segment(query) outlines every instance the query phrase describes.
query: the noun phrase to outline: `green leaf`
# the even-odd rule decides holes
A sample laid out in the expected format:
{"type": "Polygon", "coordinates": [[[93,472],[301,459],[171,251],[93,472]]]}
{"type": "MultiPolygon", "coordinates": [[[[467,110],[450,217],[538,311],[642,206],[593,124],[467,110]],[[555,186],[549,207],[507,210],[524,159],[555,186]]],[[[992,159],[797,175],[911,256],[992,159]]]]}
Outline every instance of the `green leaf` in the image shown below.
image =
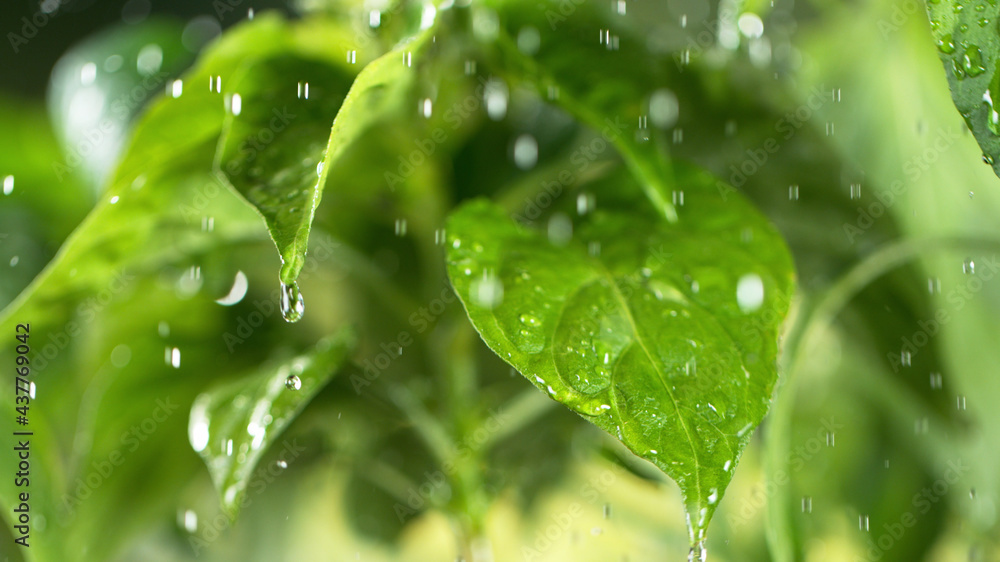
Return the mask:
{"type": "Polygon", "coordinates": [[[258,461],[271,444],[277,441],[283,431],[334,376],[354,344],[354,334],[347,330],[343,330],[337,334],[320,342],[311,352],[279,365],[266,366],[254,375],[210,389],[198,397],[192,406],[189,427],[189,439],[193,448],[204,459],[227,512],[235,517],[258,461]]]}
{"type": "Polygon", "coordinates": [[[667,57],[654,55],[644,44],[643,36],[620,21],[621,17],[602,5],[600,9],[590,4],[576,5],[569,16],[557,15],[555,7],[545,10],[508,0],[493,0],[488,4],[496,10],[502,23],[497,34],[492,62],[498,72],[515,82],[527,81],[552,103],[560,106],[591,127],[605,133],[605,137],[619,151],[632,172],[639,180],[646,196],[669,221],[676,221],[676,211],[668,196],[673,180],[670,161],[666,154],[664,132],[670,120],[669,109],[658,125],[657,120],[664,111],[653,110],[653,120],[649,119],[651,100],[663,98],[668,106],[677,100],[667,88],[665,68],[673,62],[667,57]]]}
{"type": "Polygon", "coordinates": [[[322,194],[319,166],[332,123],[351,83],[352,75],[328,62],[308,59],[290,53],[247,63],[228,84],[226,98],[229,109],[217,156],[217,167],[233,186],[263,217],[283,261],[280,280],[288,286],[294,283],[304,263],[311,224],[322,194]]]}
{"type": "Polygon", "coordinates": [[[716,190],[716,182],[705,173],[685,171],[677,178],[686,198],[677,223],[669,223],[660,213],[637,211],[636,197],[610,196],[576,221],[571,240],[552,225],[569,219],[556,214],[550,223],[549,235],[519,227],[496,206],[481,200],[465,205],[449,219],[448,274],[474,325],[488,345],[540,389],[618,438],[636,454],[652,462],[680,484],[690,519],[692,544],[701,541],[741,453],[766,412],[776,379],[777,342],[780,323],[786,314],[793,285],[793,265],[783,239],[741,196],[716,190]]]}
{"type": "Polygon", "coordinates": [[[1000,177],[1000,108],[996,105],[1000,100],[1000,75],[998,71],[997,58],[1000,53],[1000,36],[996,23],[1000,10],[996,2],[976,3],[965,0],[929,0],[927,4],[933,36],[939,56],[943,63],[954,103],[973,133],[983,153],[983,159],[1000,177]]]}
{"type": "Polygon", "coordinates": [[[371,130],[407,109],[415,113],[417,108],[408,102],[415,100],[414,91],[418,85],[422,68],[427,64],[434,45],[434,28],[430,28],[411,40],[406,41],[365,67],[354,82],[333,123],[322,169],[321,184],[326,182],[329,172],[340,162],[349,148],[371,130]]]}

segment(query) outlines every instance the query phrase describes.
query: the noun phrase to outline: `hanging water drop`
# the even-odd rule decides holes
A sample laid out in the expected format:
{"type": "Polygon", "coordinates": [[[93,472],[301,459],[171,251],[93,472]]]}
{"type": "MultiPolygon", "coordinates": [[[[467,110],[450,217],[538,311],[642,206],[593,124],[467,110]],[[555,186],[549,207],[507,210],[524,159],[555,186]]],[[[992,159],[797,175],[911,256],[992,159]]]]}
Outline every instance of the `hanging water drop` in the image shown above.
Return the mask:
{"type": "Polygon", "coordinates": [[[293,323],[301,319],[304,312],[304,300],[298,287],[297,283],[288,284],[282,283],[281,288],[280,308],[284,319],[288,322],[293,323]]]}
{"type": "Polygon", "coordinates": [[[294,391],[300,390],[302,385],[301,379],[296,375],[292,374],[287,377],[285,381],[285,385],[286,389],[294,391]]]}
{"type": "Polygon", "coordinates": [[[707,551],[704,540],[702,540],[690,548],[688,559],[688,562],[707,562],[707,551]]]}

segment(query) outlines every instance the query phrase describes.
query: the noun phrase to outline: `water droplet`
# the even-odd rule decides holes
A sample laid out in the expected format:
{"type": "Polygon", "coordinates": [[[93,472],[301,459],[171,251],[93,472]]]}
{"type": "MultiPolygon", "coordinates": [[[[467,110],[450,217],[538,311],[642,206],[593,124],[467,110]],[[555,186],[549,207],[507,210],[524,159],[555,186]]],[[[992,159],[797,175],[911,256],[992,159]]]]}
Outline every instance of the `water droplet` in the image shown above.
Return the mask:
{"type": "Polygon", "coordinates": [[[14,175],[8,175],[4,177],[3,184],[3,195],[9,195],[13,192],[14,186],[14,175]]]}
{"type": "Polygon", "coordinates": [[[796,201],[799,199],[799,186],[796,184],[789,187],[789,200],[796,201]]]}
{"type": "Polygon", "coordinates": [[[850,198],[853,200],[860,199],[861,195],[861,183],[851,183],[850,186],[850,198]]]}
{"type": "Polygon", "coordinates": [[[297,375],[293,374],[287,377],[285,381],[285,385],[286,389],[294,391],[300,390],[302,385],[301,379],[297,375]]]}
{"type": "Polygon", "coordinates": [[[907,367],[911,366],[912,360],[912,355],[910,351],[902,350],[900,355],[900,359],[901,365],[907,367]]]}
{"type": "Polygon", "coordinates": [[[952,54],[955,50],[955,45],[951,33],[941,36],[936,42],[938,47],[941,52],[945,54],[952,54]]]}
{"type": "Polygon", "coordinates": [[[280,308],[284,319],[288,322],[293,323],[299,321],[304,313],[304,300],[297,283],[288,284],[282,283],[281,287],[280,308]]]}
{"type": "Polygon", "coordinates": [[[971,275],[975,273],[975,263],[971,258],[967,258],[963,263],[963,268],[962,266],[963,273],[971,275]]]}
{"type": "Polygon", "coordinates": [[[679,115],[679,105],[676,95],[669,89],[664,88],[656,91],[651,95],[649,102],[649,115],[655,126],[665,129],[675,125],[679,115]]]}
{"type": "Polygon", "coordinates": [[[504,289],[503,284],[497,276],[488,270],[483,272],[482,278],[473,282],[470,287],[470,299],[477,305],[483,308],[492,309],[498,306],[503,301],[504,289]]]}
{"type": "Polygon", "coordinates": [[[941,289],[941,284],[939,278],[928,278],[928,290],[930,294],[940,293],[941,289]]]}
{"type": "Polygon", "coordinates": [[[181,353],[179,348],[173,347],[172,348],[168,347],[165,353],[165,363],[175,368],[179,368],[181,363],[181,353]]]}
{"type": "Polygon", "coordinates": [[[859,529],[863,531],[869,531],[869,515],[859,515],[859,529]]]}
{"type": "Polygon", "coordinates": [[[988,88],[982,96],[982,100],[987,110],[987,126],[992,133],[996,135],[1000,135],[1000,113],[997,112],[993,102],[991,93],[988,88]]]}
{"type": "Polygon", "coordinates": [[[497,121],[501,120],[506,116],[508,103],[509,93],[506,83],[496,79],[491,79],[486,83],[483,94],[488,115],[492,120],[497,121]]]}
{"type": "Polygon", "coordinates": [[[535,316],[531,314],[521,314],[519,320],[524,324],[531,326],[536,326],[540,324],[540,320],[535,316]]]}
{"type": "Polygon", "coordinates": [[[198,518],[197,513],[192,510],[185,510],[181,517],[181,526],[189,533],[194,533],[197,531],[198,523],[198,518]]]}
{"type": "Polygon", "coordinates": [[[519,32],[517,38],[517,48],[523,53],[530,56],[535,54],[539,50],[541,37],[539,31],[535,28],[531,26],[525,26],[519,32]]]}
{"type": "Polygon", "coordinates": [[[707,551],[704,539],[691,547],[689,551],[688,562],[707,562],[707,551]]]}
{"type": "Polygon", "coordinates": [[[536,140],[531,134],[522,134],[515,141],[513,149],[513,157],[515,164],[519,169],[528,170],[532,168],[536,165],[538,158],[538,145],[536,140]]]}
{"type": "Polygon", "coordinates": [[[707,500],[710,505],[713,505],[718,502],[719,498],[718,490],[715,488],[711,488],[707,500]]]}
{"type": "Polygon", "coordinates": [[[960,410],[966,410],[966,397],[961,395],[957,397],[957,409],[960,410]]]}
{"type": "Polygon", "coordinates": [[[982,158],[983,162],[987,164],[992,166],[994,163],[994,158],[991,156],[983,153],[982,158]]]}
{"type": "Polygon", "coordinates": [[[943,378],[941,373],[935,372],[931,372],[930,375],[930,387],[933,389],[941,389],[943,385],[943,378]]]}
{"type": "Polygon", "coordinates": [[[395,235],[401,237],[407,235],[407,220],[404,218],[400,218],[395,221],[395,235]]]}
{"type": "Polygon", "coordinates": [[[803,513],[812,513],[812,498],[809,496],[803,496],[801,502],[801,508],[803,513]]]}
{"type": "Polygon", "coordinates": [[[763,282],[759,275],[750,273],[743,276],[738,280],[736,294],[737,302],[741,311],[745,313],[750,313],[756,311],[762,306],[764,299],[764,289],[763,282]]]}
{"type": "Polygon", "coordinates": [[[976,45],[969,45],[969,48],[965,50],[965,54],[962,58],[962,67],[970,77],[978,76],[986,71],[986,67],[983,64],[983,53],[976,45]]]}
{"type": "Polygon", "coordinates": [[[277,467],[278,468],[282,470],[286,469],[288,465],[286,461],[284,460],[279,460],[275,463],[277,467]]]}
{"type": "Polygon", "coordinates": [[[603,515],[604,519],[610,519],[612,514],[612,509],[610,504],[604,504],[603,509],[603,515]]]}

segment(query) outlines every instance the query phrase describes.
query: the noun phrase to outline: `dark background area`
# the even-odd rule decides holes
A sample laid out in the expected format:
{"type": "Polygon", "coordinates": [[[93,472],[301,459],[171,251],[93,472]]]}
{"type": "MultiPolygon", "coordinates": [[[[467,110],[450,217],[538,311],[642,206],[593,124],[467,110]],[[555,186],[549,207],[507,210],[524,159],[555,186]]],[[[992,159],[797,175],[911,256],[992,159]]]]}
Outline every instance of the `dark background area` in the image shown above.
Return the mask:
{"type": "Polygon", "coordinates": [[[116,24],[135,24],[152,17],[171,18],[184,22],[200,16],[207,16],[217,20],[223,29],[241,21],[252,7],[256,12],[277,8],[287,12],[287,2],[282,0],[30,0],[2,0],[0,4],[0,30],[3,40],[0,50],[0,95],[35,98],[44,95],[51,70],[61,55],[75,43],[95,32],[116,24]]]}

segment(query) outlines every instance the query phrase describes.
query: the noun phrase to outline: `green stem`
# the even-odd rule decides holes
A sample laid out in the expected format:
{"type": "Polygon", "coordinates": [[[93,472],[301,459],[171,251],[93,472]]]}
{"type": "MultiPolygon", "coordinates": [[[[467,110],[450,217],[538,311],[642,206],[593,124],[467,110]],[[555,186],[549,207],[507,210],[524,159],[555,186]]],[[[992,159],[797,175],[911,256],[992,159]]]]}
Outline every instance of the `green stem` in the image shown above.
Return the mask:
{"type": "MultiPolygon", "coordinates": [[[[807,350],[820,343],[840,313],[858,293],[878,278],[923,254],[936,251],[974,247],[999,248],[1000,241],[977,238],[955,237],[936,237],[925,239],[913,239],[889,243],[865,257],[840,278],[816,301],[815,305],[799,314],[790,328],[785,339],[780,362],[781,370],[785,375],[779,383],[776,399],[770,413],[765,441],[765,474],[772,475],[787,470],[787,452],[790,447],[794,402],[800,377],[796,375],[802,368],[803,358],[808,356],[807,350]]],[[[796,557],[792,542],[793,532],[789,508],[791,504],[787,487],[780,487],[767,506],[767,540],[772,559],[778,562],[792,562],[796,557]]],[[[877,371],[878,382],[871,384],[869,388],[894,388],[892,396],[901,397],[904,402],[893,405],[898,411],[912,412],[920,408],[912,394],[899,391],[897,383],[877,371]]],[[[945,442],[947,438],[941,434],[934,439],[945,442]]]]}

